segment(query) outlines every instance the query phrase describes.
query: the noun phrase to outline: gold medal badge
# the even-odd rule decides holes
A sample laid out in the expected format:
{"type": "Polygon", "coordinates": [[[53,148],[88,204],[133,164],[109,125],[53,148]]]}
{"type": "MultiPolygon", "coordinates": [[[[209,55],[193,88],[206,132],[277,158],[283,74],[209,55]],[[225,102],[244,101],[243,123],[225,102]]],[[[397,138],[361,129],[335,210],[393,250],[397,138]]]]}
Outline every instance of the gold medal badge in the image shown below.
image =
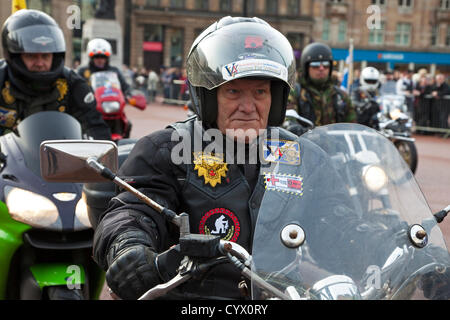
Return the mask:
{"type": "Polygon", "coordinates": [[[56,82],[56,86],[60,94],[58,101],[61,101],[64,97],[67,94],[68,90],[67,80],[65,79],[58,79],[56,82]]]}
{"type": "Polygon", "coordinates": [[[205,154],[202,152],[194,152],[194,161],[193,161],[195,165],[194,170],[198,170],[198,177],[204,176],[205,184],[209,184],[213,187],[215,187],[217,183],[221,183],[221,178],[226,176],[227,164],[223,162],[223,157],[218,156],[214,156],[210,154],[205,154]]]}
{"type": "Polygon", "coordinates": [[[10,85],[9,81],[5,81],[5,86],[2,90],[2,95],[4,100],[6,104],[12,104],[15,102],[15,98],[11,95],[10,90],[10,85]]]}

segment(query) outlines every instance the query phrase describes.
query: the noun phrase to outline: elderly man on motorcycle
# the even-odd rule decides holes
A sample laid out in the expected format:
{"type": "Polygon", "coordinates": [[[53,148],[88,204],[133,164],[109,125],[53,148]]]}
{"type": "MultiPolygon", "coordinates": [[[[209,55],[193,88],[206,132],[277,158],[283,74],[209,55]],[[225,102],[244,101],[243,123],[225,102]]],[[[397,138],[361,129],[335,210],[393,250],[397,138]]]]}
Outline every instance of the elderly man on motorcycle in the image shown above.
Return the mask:
{"type": "MultiPolygon", "coordinates": [[[[322,190],[315,190],[319,205],[331,209],[337,221],[318,224],[325,226],[324,245],[329,246],[327,239],[344,239],[342,230],[361,224],[353,210],[338,205],[346,196],[333,166],[328,163],[329,159],[318,146],[279,127],[284,119],[289,93],[295,83],[295,59],[292,48],[286,37],[259,18],[224,17],[210,26],[195,39],[187,58],[186,67],[195,116],[139,139],[117,174],[124,177],[137,189],[170,211],[187,213],[191,233],[217,236],[224,240],[237,243],[251,253],[253,237],[262,199],[268,186],[273,190],[301,196],[304,182],[312,179],[331,182],[322,190]],[[302,171],[320,164],[325,170],[308,170],[303,181],[300,176],[290,176],[288,185],[280,183],[281,175],[269,174],[282,163],[302,171]],[[254,152],[261,144],[263,152],[254,152]],[[348,216],[348,220],[343,218],[344,213],[348,216]]],[[[168,222],[160,213],[146,205],[128,191],[123,191],[110,201],[108,208],[101,217],[94,236],[94,260],[106,271],[106,280],[113,293],[123,299],[136,299],[152,287],[170,280],[176,275],[183,255],[172,247],[179,242],[180,232],[175,225],[168,222]]],[[[190,299],[246,299],[244,279],[236,266],[222,259],[218,264],[211,264],[207,271],[181,284],[163,298],[190,299]]],[[[201,252],[204,248],[196,243],[194,238],[194,243],[184,243],[193,250],[201,252]]]]}
{"type": "MultiPolygon", "coordinates": [[[[295,80],[295,60],[291,45],[283,35],[259,18],[239,18],[225,17],[211,25],[194,42],[188,56],[186,66],[193,108],[197,117],[173,124],[164,130],[153,133],[139,140],[121,169],[122,175],[135,177],[138,188],[161,204],[177,212],[184,211],[189,214],[192,232],[218,235],[223,239],[235,241],[250,251],[252,240],[252,233],[264,189],[263,177],[259,173],[261,160],[250,161],[252,147],[263,139],[258,134],[271,127],[278,140],[272,140],[273,145],[296,140],[296,136],[278,127],[283,121],[289,94],[295,80]],[[195,148],[197,134],[205,134],[212,131],[221,135],[216,140],[226,146],[226,150],[208,152],[203,144],[199,150],[195,148]],[[188,137],[185,152],[192,144],[193,150],[182,155],[189,160],[176,164],[172,157],[178,143],[170,138],[175,134],[188,137]],[[230,153],[233,158],[241,147],[245,152],[242,162],[227,158],[230,153]]],[[[137,201],[127,192],[122,192],[112,200],[96,231],[94,255],[95,259],[107,272],[107,284],[122,299],[135,299],[153,286],[169,279],[168,274],[175,275],[177,263],[165,260],[160,254],[176,242],[178,233],[155,212],[137,201]]],[[[222,297],[240,299],[244,298],[238,288],[241,277],[231,264],[215,266],[200,283],[187,283],[180,287],[184,297],[222,297]]]]}

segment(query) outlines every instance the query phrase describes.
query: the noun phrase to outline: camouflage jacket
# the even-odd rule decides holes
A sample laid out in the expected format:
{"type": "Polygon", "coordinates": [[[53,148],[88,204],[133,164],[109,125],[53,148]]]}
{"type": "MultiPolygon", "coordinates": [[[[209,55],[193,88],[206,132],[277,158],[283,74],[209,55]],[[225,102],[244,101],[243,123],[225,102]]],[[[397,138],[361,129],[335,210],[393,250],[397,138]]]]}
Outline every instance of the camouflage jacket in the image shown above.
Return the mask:
{"type": "Polygon", "coordinates": [[[318,89],[308,82],[301,78],[301,87],[300,94],[297,101],[297,108],[298,114],[312,121],[317,126],[340,122],[356,122],[356,113],[352,105],[350,97],[343,91],[333,84],[331,80],[324,84],[322,88],[318,89]]]}

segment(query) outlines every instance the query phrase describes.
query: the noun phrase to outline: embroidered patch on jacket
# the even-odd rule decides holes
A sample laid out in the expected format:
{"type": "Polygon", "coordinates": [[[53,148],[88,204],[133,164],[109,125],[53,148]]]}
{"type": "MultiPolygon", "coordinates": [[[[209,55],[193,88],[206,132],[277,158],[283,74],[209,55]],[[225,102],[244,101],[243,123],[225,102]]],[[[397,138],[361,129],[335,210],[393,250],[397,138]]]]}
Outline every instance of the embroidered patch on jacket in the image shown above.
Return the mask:
{"type": "Polygon", "coordinates": [[[4,127],[11,128],[15,125],[17,117],[17,112],[14,110],[8,109],[1,107],[0,108],[0,125],[4,127]]]}
{"type": "Polygon", "coordinates": [[[5,81],[5,86],[2,90],[2,95],[4,100],[6,104],[11,104],[15,102],[15,98],[11,95],[10,90],[10,85],[9,81],[5,81]]]}
{"type": "Polygon", "coordinates": [[[215,187],[217,183],[221,184],[221,178],[226,177],[226,173],[228,169],[226,164],[223,160],[223,156],[217,155],[205,154],[202,152],[193,152],[194,157],[193,161],[195,165],[194,170],[198,170],[198,177],[204,176],[205,185],[209,183],[212,187],[215,187]]]}
{"type": "Polygon", "coordinates": [[[59,78],[61,79],[57,79],[56,84],[57,90],[58,88],[59,94],[58,101],[60,101],[64,98],[68,91],[68,87],[67,80],[65,79],[59,78]]]}
{"type": "Polygon", "coordinates": [[[270,190],[288,193],[297,195],[302,196],[303,194],[303,177],[299,176],[284,174],[280,174],[264,173],[265,182],[265,186],[266,190],[270,190]]]}
{"type": "Polygon", "coordinates": [[[278,162],[291,165],[300,165],[300,148],[299,143],[295,141],[285,140],[265,139],[263,142],[263,157],[265,161],[270,162],[278,162]]]}
{"type": "Polygon", "coordinates": [[[221,239],[228,241],[236,242],[239,236],[240,232],[240,223],[236,215],[231,211],[227,209],[223,208],[214,208],[204,214],[200,220],[199,229],[199,234],[216,235],[221,236],[221,239]]]}

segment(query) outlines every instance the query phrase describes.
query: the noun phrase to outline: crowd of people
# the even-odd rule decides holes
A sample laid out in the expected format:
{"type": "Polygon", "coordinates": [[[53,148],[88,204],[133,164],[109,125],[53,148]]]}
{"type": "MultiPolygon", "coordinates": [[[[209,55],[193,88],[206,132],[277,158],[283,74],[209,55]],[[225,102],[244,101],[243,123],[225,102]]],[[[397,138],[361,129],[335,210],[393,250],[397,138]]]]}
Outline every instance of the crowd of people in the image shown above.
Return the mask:
{"type": "Polygon", "coordinates": [[[174,102],[175,100],[186,101],[190,98],[186,81],[187,77],[185,68],[160,66],[159,70],[143,67],[139,68],[135,67],[130,67],[125,64],[122,67],[122,72],[128,84],[134,88],[143,92],[149,103],[155,102],[157,96],[164,97],[163,101],[174,102]]]}
{"type": "MultiPolygon", "coordinates": [[[[447,128],[449,127],[447,119],[450,109],[450,76],[438,71],[434,75],[424,68],[421,68],[416,71],[409,69],[402,70],[398,69],[390,70],[379,70],[379,83],[377,91],[377,95],[382,95],[391,94],[404,96],[407,106],[407,111],[417,125],[430,127],[447,128]]],[[[347,90],[343,82],[343,73],[335,70],[332,72],[332,76],[334,84],[347,92],[350,96],[361,87],[361,69],[355,69],[353,75],[353,80],[347,90]]]]}

